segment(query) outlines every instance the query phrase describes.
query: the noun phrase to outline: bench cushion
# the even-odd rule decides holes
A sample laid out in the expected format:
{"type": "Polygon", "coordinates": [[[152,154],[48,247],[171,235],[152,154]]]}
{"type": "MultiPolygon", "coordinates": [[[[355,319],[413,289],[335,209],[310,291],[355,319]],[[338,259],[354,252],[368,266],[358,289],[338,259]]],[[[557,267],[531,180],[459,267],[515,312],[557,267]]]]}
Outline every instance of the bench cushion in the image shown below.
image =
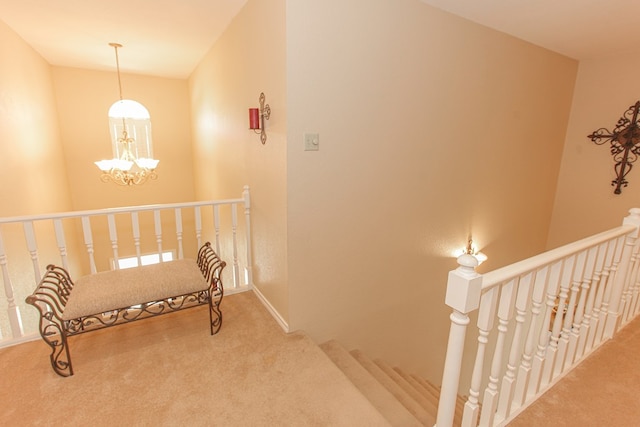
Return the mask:
{"type": "Polygon", "coordinates": [[[127,269],[102,272],[81,277],[76,281],[62,316],[63,320],[69,320],[136,305],[191,293],[208,289],[208,284],[194,260],[185,259],[127,269]]]}

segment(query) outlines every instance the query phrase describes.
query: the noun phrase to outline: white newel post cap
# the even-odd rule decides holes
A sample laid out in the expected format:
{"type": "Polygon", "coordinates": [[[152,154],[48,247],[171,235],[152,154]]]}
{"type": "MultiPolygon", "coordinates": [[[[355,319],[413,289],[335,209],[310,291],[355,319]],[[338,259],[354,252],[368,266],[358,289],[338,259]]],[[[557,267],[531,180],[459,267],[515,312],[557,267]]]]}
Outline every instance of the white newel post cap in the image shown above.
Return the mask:
{"type": "Polygon", "coordinates": [[[623,225],[631,225],[636,227],[636,230],[633,236],[637,238],[639,233],[640,227],[640,208],[633,208],[629,210],[629,215],[623,219],[623,225]]]}
{"type": "Polygon", "coordinates": [[[463,254],[457,258],[459,266],[457,269],[449,272],[445,302],[449,306],[457,311],[465,314],[475,310],[479,307],[482,284],[482,276],[474,270],[478,263],[477,259],[471,255],[467,254],[463,254]]]}

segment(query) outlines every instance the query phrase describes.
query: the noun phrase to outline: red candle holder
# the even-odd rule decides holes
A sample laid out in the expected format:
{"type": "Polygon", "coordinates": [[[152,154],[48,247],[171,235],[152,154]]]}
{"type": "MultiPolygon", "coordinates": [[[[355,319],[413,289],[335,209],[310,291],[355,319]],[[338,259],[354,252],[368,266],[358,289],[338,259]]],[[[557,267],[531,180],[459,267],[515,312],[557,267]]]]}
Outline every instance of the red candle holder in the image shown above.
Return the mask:
{"type": "Polygon", "coordinates": [[[259,110],[258,108],[250,108],[249,111],[249,128],[253,130],[260,129],[259,110]]]}
{"type": "Polygon", "coordinates": [[[261,135],[261,141],[263,145],[266,143],[267,136],[265,130],[265,120],[269,120],[271,111],[269,105],[265,103],[265,97],[264,93],[261,93],[259,99],[260,108],[249,108],[249,129],[253,130],[261,135]]]}

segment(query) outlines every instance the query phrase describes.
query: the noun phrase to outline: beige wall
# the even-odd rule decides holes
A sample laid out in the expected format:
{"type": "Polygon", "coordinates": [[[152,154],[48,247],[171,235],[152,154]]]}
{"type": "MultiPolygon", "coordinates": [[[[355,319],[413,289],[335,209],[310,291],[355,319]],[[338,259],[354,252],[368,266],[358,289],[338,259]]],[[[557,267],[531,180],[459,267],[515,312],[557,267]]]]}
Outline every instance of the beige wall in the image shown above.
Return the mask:
{"type": "Polygon", "coordinates": [[[494,268],[544,250],[577,65],[574,61],[436,10],[416,0],[379,0],[327,1],[297,0],[287,2],[287,92],[288,120],[287,182],[288,250],[291,328],[307,330],[317,342],[333,338],[439,381],[448,329],[448,310],[443,304],[447,272],[456,266],[450,252],[465,244],[469,232],[489,257],[482,270],[494,268]],[[320,133],[320,151],[303,152],[303,133],[320,133]]]}
{"type": "MultiPolygon", "coordinates": [[[[122,73],[123,98],[136,100],[147,108],[151,117],[154,158],[161,160],[157,169],[158,179],[139,186],[125,187],[102,182],[95,161],[113,157],[108,124],[108,109],[119,97],[116,71],[109,72],[62,67],[53,67],[53,77],[57,103],[57,108],[74,210],[100,209],[110,207],[142,205],[191,201],[195,200],[193,173],[193,162],[190,127],[190,111],[188,85],[186,80],[172,79],[122,73]]],[[[108,260],[111,255],[111,242],[99,236],[107,236],[106,224],[94,221],[92,225],[95,238],[95,252],[99,270],[109,269],[108,260]]],[[[122,217],[118,218],[119,256],[135,256],[134,243],[130,229],[131,218],[122,217]]],[[[177,240],[170,237],[175,235],[172,218],[164,218],[163,231],[166,238],[163,246],[164,250],[177,250],[177,240]]],[[[142,239],[142,254],[157,251],[155,239],[142,239]]],[[[142,235],[153,236],[153,224],[148,221],[148,228],[141,230],[142,235]]],[[[186,248],[191,256],[195,256],[196,244],[186,248]]],[[[83,273],[89,273],[88,259],[84,259],[83,273]]],[[[120,53],[121,62],[126,59],[126,55],[120,53]]]]}
{"type": "Polygon", "coordinates": [[[640,59],[629,55],[621,55],[602,59],[581,61],[578,74],[564,150],[548,246],[552,248],[620,225],[631,207],[640,207],[640,165],[636,164],[631,172],[627,175],[628,187],[622,189],[621,195],[615,195],[610,182],[616,178],[614,170],[615,163],[610,153],[610,144],[596,145],[586,136],[602,127],[613,130],[618,120],[630,106],[640,99],[640,81],[637,75],[640,59]]]}
{"type": "Polygon", "coordinates": [[[203,59],[189,80],[193,117],[194,165],[196,193],[198,199],[239,197],[244,185],[250,185],[252,197],[252,224],[254,267],[254,281],[258,289],[265,295],[284,321],[288,319],[288,299],[286,253],[287,224],[286,201],[286,153],[287,147],[286,126],[287,122],[285,52],[285,0],[249,0],[224,33],[203,59]],[[258,107],[258,97],[263,91],[272,112],[266,127],[268,139],[265,145],[261,144],[259,136],[248,129],[248,107],[258,107]]]}
{"type": "Polygon", "coordinates": [[[24,215],[68,210],[71,206],[57,115],[50,66],[29,46],[0,20],[0,76],[0,184],[0,216],[24,215]]]}
{"type": "MultiPolygon", "coordinates": [[[[0,20],[0,106],[0,217],[68,211],[72,209],[65,171],[65,162],[58,123],[50,66],[29,46],[0,20]]],[[[6,253],[7,269],[14,292],[14,301],[24,315],[23,327],[28,331],[33,331],[37,324],[36,310],[24,304],[24,298],[34,289],[35,281],[30,257],[21,257],[21,253],[26,253],[24,236],[21,225],[3,225],[0,229],[6,253]]],[[[42,264],[60,260],[54,239],[40,239],[39,244],[39,254],[42,264]]],[[[0,331],[3,337],[11,336],[8,326],[7,303],[4,290],[0,295],[0,331]]],[[[3,283],[3,289],[8,285],[3,283]]]]}
{"type": "Polygon", "coordinates": [[[250,0],[203,59],[188,82],[123,74],[124,95],[142,102],[152,114],[155,156],[160,159],[159,180],[141,188],[121,188],[101,183],[93,161],[110,154],[105,113],[117,95],[115,73],[54,67],[53,73],[62,135],[74,209],[218,198],[237,197],[245,184],[251,185],[255,284],[292,329],[304,329],[318,342],[331,338],[439,381],[448,329],[448,310],[443,303],[447,272],[456,266],[450,252],[465,244],[469,232],[490,258],[481,270],[488,270],[544,250],[577,66],[568,59],[434,9],[416,0],[288,1],[250,0]],[[262,90],[272,109],[266,146],[248,129],[247,109],[255,106],[262,90]],[[320,152],[303,152],[304,132],[320,133],[320,152]]]}

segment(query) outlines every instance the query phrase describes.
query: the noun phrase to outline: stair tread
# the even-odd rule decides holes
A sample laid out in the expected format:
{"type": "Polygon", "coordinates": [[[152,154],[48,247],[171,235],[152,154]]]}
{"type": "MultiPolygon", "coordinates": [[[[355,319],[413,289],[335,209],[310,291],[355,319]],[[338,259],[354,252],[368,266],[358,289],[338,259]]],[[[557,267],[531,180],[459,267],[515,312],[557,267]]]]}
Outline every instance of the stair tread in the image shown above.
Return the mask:
{"type": "Polygon", "coordinates": [[[397,384],[410,396],[424,408],[429,413],[436,417],[437,415],[437,404],[429,400],[396,371],[396,370],[383,360],[376,360],[375,363],[397,384]]]}
{"type": "Polygon", "coordinates": [[[398,367],[394,367],[393,370],[399,375],[421,395],[437,408],[438,402],[438,397],[432,394],[424,385],[414,378],[414,376],[407,373],[398,367]]]}
{"type": "MultiPolygon", "coordinates": [[[[413,378],[433,395],[438,401],[440,394],[440,387],[437,387],[427,380],[417,375],[411,375],[412,379],[413,378]]],[[[466,400],[467,399],[459,395],[458,394],[456,401],[456,411],[462,414],[466,400]]]]}
{"type": "MultiPolygon", "coordinates": [[[[437,387],[427,380],[417,375],[413,374],[412,373],[411,377],[426,390],[427,390],[430,395],[435,396],[437,402],[439,401],[440,387],[437,387]]],[[[463,415],[464,407],[466,399],[459,395],[458,394],[456,401],[454,417],[454,426],[458,426],[462,424],[461,423],[463,415]]]]}
{"type": "Polygon", "coordinates": [[[423,425],[431,425],[435,424],[435,415],[429,412],[414,399],[400,386],[392,379],[376,364],[359,350],[354,350],[350,352],[357,361],[368,371],[402,403],[423,425]]]}
{"type": "Polygon", "coordinates": [[[319,346],[327,355],[342,371],[353,383],[360,391],[392,425],[413,426],[418,426],[422,425],[418,419],[410,413],[408,409],[399,402],[391,392],[387,389],[368,372],[350,353],[335,340],[331,340],[319,346]]]}
{"type": "MultiPolygon", "coordinates": [[[[393,367],[384,360],[373,360],[359,350],[348,351],[334,339],[319,345],[325,353],[392,425],[400,425],[404,426],[423,425],[431,426],[435,424],[440,393],[440,388],[418,375],[407,373],[397,367],[393,367]]],[[[453,424],[455,426],[461,425],[466,398],[457,395],[453,424]]]]}

